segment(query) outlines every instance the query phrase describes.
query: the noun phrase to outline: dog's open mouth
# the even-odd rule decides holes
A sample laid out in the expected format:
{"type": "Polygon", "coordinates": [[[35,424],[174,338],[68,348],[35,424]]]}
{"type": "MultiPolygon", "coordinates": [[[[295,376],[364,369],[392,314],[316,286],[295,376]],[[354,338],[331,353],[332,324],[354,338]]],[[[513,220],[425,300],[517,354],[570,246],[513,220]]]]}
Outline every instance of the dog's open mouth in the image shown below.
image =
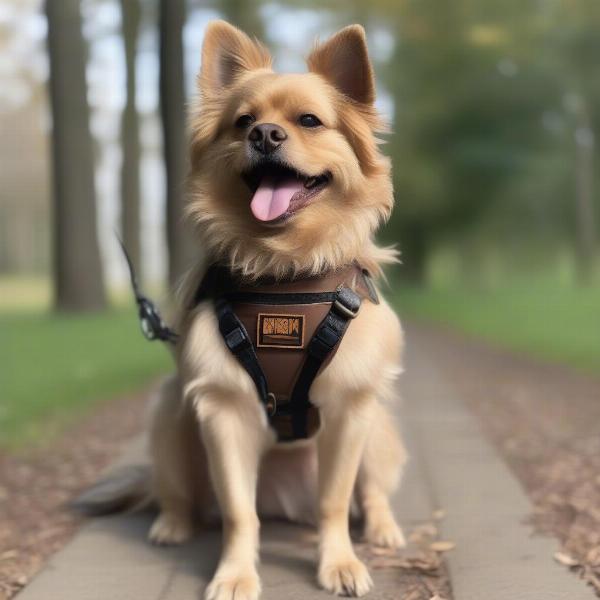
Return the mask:
{"type": "Polygon", "coordinates": [[[274,223],[284,220],[303,207],[328,185],[332,175],[328,172],[318,175],[308,175],[280,163],[269,162],[260,164],[243,174],[243,177],[253,194],[250,206],[252,213],[257,220],[267,223],[274,223]]]}

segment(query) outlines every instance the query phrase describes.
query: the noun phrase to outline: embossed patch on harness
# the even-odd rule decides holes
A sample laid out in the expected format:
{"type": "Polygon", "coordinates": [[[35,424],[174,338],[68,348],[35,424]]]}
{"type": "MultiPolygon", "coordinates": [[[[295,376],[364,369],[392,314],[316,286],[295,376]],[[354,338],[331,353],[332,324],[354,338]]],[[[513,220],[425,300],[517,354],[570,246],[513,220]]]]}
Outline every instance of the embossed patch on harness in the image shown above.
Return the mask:
{"type": "Polygon", "coordinates": [[[304,330],[305,320],[303,315],[267,314],[259,313],[258,317],[257,332],[257,347],[283,348],[294,349],[303,348],[304,344],[304,330]]]}

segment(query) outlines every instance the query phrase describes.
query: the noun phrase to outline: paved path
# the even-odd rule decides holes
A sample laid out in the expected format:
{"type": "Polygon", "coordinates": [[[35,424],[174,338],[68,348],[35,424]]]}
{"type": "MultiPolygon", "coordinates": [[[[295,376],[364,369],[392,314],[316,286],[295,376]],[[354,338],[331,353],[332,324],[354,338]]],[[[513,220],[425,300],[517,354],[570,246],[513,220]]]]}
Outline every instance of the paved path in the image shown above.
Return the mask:
{"type": "MultiPolygon", "coordinates": [[[[508,470],[483,439],[476,424],[448,383],[415,340],[409,338],[410,352],[402,385],[404,400],[401,417],[412,459],[403,487],[394,504],[404,528],[430,519],[433,510],[439,508],[446,510],[446,517],[440,524],[442,538],[456,542],[456,549],[446,554],[455,600],[584,600],[593,598],[592,592],[553,561],[552,554],[558,547],[553,539],[531,537],[530,527],[521,523],[532,507],[508,470]]],[[[151,516],[141,514],[119,516],[91,521],[18,596],[18,600],[152,600],[198,598],[215,567],[220,545],[218,531],[207,531],[194,542],[183,547],[168,549],[151,547],[145,540],[151,516]]],[[[301,528],[269,522],[262,527],[261,566],[265,600],[329,598],[315,586],[315,549],[310,532],[301,528]]],[[[373,570],[376,588],[368,597],[374,600],[403,599],[403,572],[395,569],[373,570]]],[[[124,460],[138,460],[141,445],[137,442],[124,460]]]]}

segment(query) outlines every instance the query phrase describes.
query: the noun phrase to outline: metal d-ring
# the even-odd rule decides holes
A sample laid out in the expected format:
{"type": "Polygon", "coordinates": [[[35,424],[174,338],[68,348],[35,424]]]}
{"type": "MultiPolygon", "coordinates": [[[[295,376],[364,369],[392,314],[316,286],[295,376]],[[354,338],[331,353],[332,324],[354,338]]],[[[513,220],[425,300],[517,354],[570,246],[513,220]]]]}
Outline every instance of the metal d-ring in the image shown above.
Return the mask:
{"type": "Polygon", "coordinates": [[[277,402],[275,394],[270,391],[267,395],[267,400],[265,406],[268,416],[271,417],[275,415],[277,408],[277,402]]]}

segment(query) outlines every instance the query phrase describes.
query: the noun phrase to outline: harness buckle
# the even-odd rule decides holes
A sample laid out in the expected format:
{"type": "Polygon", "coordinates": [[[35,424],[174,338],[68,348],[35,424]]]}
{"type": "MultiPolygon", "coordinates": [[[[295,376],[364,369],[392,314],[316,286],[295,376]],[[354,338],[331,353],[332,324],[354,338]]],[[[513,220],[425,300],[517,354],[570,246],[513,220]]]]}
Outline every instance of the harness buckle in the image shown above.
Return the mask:
{"type": "Polygon", "coordinates": [[[250,346],[249,341],[240,327],[236,327],[231,331],[226,334],[224,338],[227,346],[231,352],[235,354],[250,346]]]}
{"type": "Polygon", "coordinates": [[[358,314],[360,309],[361,303],[359,296],[349,288],[345,287],[340,287],[337,291],[336,298],[333,303],[332,307],[342,316],[348,319],[354,319],[358,314]]]}

